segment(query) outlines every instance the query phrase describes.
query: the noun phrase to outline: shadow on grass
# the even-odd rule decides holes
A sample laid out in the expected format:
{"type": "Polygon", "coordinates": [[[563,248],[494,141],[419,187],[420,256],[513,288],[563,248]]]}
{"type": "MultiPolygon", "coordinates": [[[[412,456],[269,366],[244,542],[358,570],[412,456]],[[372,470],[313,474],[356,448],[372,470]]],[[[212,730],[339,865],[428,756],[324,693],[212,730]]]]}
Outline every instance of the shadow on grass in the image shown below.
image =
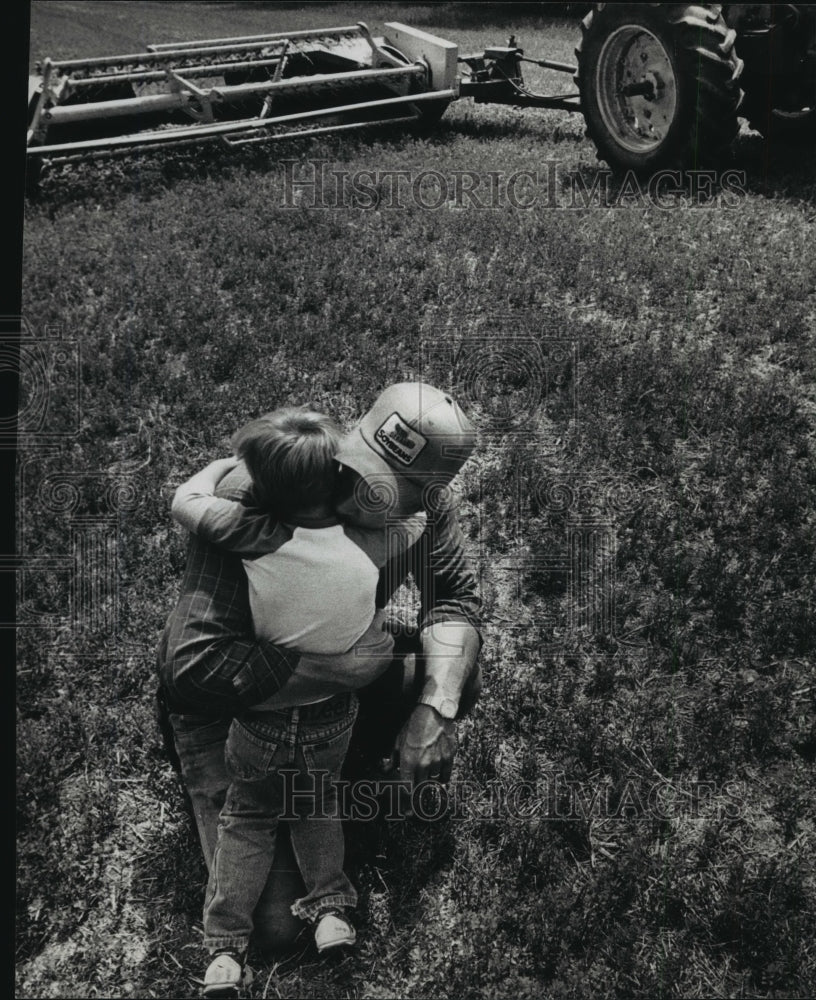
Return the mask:
{"type": "Polygon", "coordinates": [[[585,141],[583,123],[576,116],[565,113],[519,109],[507,105],[507,110],[514,115],[503,120],[478,116],[478,112],[464,120],[442,121],[438,135],[448,138],[471,138],[477,140],[516,140],[530,138],[542,142],[542,156],[546,153],[545,144],[567,142],[577,145],[585,141]]]}
{"type": "Polygon", "coordinates": [[[347,835],[347,849],[351,869],[363,873],[363,879],[370,877],[372,867],[388,886],[391,896],[401,911],[412,911],[422,891],[439,871],[453,861],[454,841],[452,822],[448,817],[435,822],[423,822],[414,818],[390,821],[379,819],[372,822],[358,822],[350,826],[347,835]]]}
{"type": "Polygon", "coordinates": [[[770,143],[757,133],[740,135],[735,148],[735,162],[738,167],[746,171],[748,191],[770,197],[781,196],[813,199],[816,194],[816,176],[813,169],[814,145],[805,143],[797,144],[778,142],[770,143]]]}
{"type": "Polygon", "coordinates": [[[731,157],[718,167],[686,172],[679,184],[661,172],[645,175],[635,188],[631,174],[612,173],[606,161],[582,164],[563,170],[559,177],[563,185],[580,194],[582,206],[630,204],[639,199],[646,201],[656,196],[660,207],[673,208],[669,195],[673,193],[685,200],[698,204],[719,201],[733,208],[735,197],[750,195],[812,201],[816,192],[816,179],[813,174],[812,154],[806,147],[779,143],[771,148],[760,135],[741,135],[735,146],[731,157]],[[661,178],[655,189],[651,184],[661,178]]]}

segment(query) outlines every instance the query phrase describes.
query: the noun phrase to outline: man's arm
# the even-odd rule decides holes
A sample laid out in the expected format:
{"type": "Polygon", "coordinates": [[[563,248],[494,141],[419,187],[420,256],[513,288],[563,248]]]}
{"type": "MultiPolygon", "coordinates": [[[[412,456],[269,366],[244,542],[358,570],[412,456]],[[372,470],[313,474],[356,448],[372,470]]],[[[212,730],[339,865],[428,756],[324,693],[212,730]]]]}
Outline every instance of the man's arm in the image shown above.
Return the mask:
{"type": "Polygon", "coordinates": [[[302,655],[293,650],[251,638],[252,628],[245,573],[239,561],[193,535],[179,604],[169,619],[159,650],[159,672],[172,711],[229,716],[264,703],[267,708],[286,708],[314,698],[316,692],[322,695],[359,688],[371,682],[390,664],[393,652],[393,637],[382,629],[381,611],[361,640],[349,652],[339,655],[302,655]]]}
{"type": "MultiPolygon", "coordinates": [[[[238,713],[267,699],[285,685],[298,666],[299,656],[295,651],[254,639],[246,576],[239,557],[221,550],[192,534],[177,606],[169,618],[159,646],[158,670],[172,711],[219,715],[224,717],[238,713]]],[[[220,481],[216,491],[229,500],[251,500],[251,481],[244,465],[240,464],[220,481]]]]}
{"type": "Polygon", "coordinates": [[[476,571],[466,552],[463,534],[455,510],[441,510],[430,520],[428,556],[418,550],[415,554],[413,573],[421,594],[421,646],[425,661],[425,683],[420,702],[436,707],[446,718],[458,714],[465,686],[473,675],[482,640],[476,624],[481,607],[476,571]]]}
{"type": "Polygon", "coordinates": [[[427,540],[412,550],[412,573],[421,593],[422,613],[420,639],[425,665],[425,682],[418,702],[397,741],[402,776],[418,783],[429,778],[446,782],[450,778],[456,746],[454,720],[463,708],[468,710],[479,693],[481,682],[477,660],[482,640],[475,622],[480,606],[476,574],[466,552],[460,525],[454,511],[438,511],[430,521],[427,540]],[[468,704],[463,704],[463,695],[467,695],[468,704]]]}
{"type": "Polygon", "coordinates": [[[403,580],[406,569],[413,577],[421,596],[420,641],[425,663],[425,684],[420,700],[432,705],[436,703],[443,714],[453,717],[458,713],[463,691],[473,675],[481,643],[481,636],[477,626],[481,603],[475,569],[466,552],[465,541],[454,509],[436,511],[429,519],[426,533],[410,551],[408,564],[400,571],[390,573],[382,597],[389,598],[403,580]]]}
{"type": "Polygon", "coordinates": [[[393,635],[383,628],[384,612],[380,610],[365,633],[350,650],[341,654],[301,654],[297,669],[285,687],[262,705],[266,709],[280,710],[307,703],[317,697],[355,690],[368,686],[388,668],[393,661],[394,641],[393,635]]]}
{"type": "MultiPolygon", "coordinates": [[[[159,673],[172,711],[229,716],[278,696],[281,707],[296,704],[328,690],[345,691],[367,685],[390,663],[394,639],[382,629],[381,612],[366,633],[350,651],[338,656],[304,655],[266,641],[254,639],[246,575],[238,558],[193,535],[190,539],[188,555],[178,604],[168,621],[159,649],[159,673]]],[[[243,462],[219,482],[218,493],[230,501],[251,500],[250,481],[243,462]]]]}
{"type": "Polygon", "coordinates": [[[191,536],[178,603],[168,620],[159,649],[159,674],[172,711],[228,716],[239,713],[269,697],[285,685],[297,667],[299,657],[295,651],[254,639],[246,576],[239,558],[224,552],[196,536],[191,536]]]}

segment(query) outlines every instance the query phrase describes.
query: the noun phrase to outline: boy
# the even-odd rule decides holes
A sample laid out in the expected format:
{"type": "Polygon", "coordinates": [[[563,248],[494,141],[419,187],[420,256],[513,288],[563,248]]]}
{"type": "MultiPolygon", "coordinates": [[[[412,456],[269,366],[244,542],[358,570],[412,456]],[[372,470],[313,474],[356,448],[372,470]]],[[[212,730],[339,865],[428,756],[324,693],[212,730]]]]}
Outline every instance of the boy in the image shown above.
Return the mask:
{"type": "MultiPolygon", "coordinates": [[[[303,408],[286,408],[257,419],[238,432],[233,443],[236,455],[247,463],[258,509],[213,496],[218,481],[237,464],[237,459],[217,460],[178,489],[173,502],[173,516],[188,530],[243,556],[256,635],[303,653],[340,654],[356,644],[364,648],[375,676],[390,664],[394,641],[375,619],[375,593],[380,570],[395,542],[393,525],[387,546],[384,530],[373,531],[339,523],[333,508],[340,430],[329,417],[303,408]]],[[[204,923],[205,944],[215,956],[206,974],[204,996],[235,996],[241,982],[254,909],[270,871],[278,816],[287,808],[284,792],[293,790],[315,807],[314,818],[302,817],[291,826],[291,839],[308,894],[294,903],[291,912],[313,923],[318,951],[354,943],[356,935],[344,912],[356,904],[356,892],[343,872],[343,834],[336,812],[335,781],[339,776],[357,709],[356,694],[327,691],[322,698],[294,708],[274,711],[263,703],[232,723],[225,753],[231,782],[221,817],[207,892],[204,923]]],[[[406,547],[425,525],[422,513],[397,525],[396,538],[404,537],[406,547]]]]}

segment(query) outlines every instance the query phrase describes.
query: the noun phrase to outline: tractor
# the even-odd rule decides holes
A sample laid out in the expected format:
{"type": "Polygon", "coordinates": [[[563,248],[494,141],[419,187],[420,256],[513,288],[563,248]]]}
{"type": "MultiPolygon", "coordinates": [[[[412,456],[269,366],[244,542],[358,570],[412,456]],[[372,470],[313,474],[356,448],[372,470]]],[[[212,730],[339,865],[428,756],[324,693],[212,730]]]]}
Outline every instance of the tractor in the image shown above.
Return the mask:
{"type": "Polygon", "coordinates": [[[578,63],[577,81],[588,132],[601,157],[614,167],[641,171],[672,167],[682,168],[712,161],[731,145],[739,129],[738,114],[769,141],[782,140],[807,144],[816,152],[816,4],[633,4],[597,3],[581,24],[582,37],[576,52],[578,63]]]}
{"type": "Polygon", "coordinates": [[[640,172],[693,168],[713,163],[734,142],[742,116],[768,139],[807,143],[816,151],[816,4],[719,4],[599,3],[582,20],[575,65],[528,57],[514,39],[474,55],[460,55],[457,44],[395,22],[385,24],[386,34],[375,38],[364,23],[337,28],[151,45],[145,51],[116,56],[56,61],[45,59],[30,82],[27,151],[33,180],[43,165],[213,140],[236,146],[395,122],[413,122],[432,128],[452,100],[471,97],[477,102],[583,112],[589,137],[613,169],[640,172]],[[523,67],[529,63],[573,77],[578,89],[564,94],[535,94],[524,82],[523,67]]]}

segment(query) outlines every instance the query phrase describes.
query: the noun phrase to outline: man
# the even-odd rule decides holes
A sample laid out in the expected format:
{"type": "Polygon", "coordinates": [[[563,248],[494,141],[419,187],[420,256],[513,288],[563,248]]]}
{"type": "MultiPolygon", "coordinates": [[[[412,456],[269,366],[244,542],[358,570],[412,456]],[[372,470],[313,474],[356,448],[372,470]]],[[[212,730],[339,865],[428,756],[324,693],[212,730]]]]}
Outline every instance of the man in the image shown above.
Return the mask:
{"type": "MultiPolygon", "coordinates": [[[[401,780],[412,782],[449,780],[455,752],[455,719],[471,709],[482,685],[477,660],[481,641],[475,621],[479,606],[475,576],[466,556],[457,517],[439,498],[473,450],[476,433],[451,396],[423,383],[404,383],[387,388],[355,429],[345,436],[337,456],[344,488],[336,506],[338,514],[371,527],[382,527],[388,545],[389,512],[394,518],[425,510],[426,528],[406,551],[396,546],[380,575],[376,605],[382,609],[410,573],[420,591],[421,607],[418,637],[400,636],[393,667],[367,691],[362,690],[358,750],[380,756],[395,748],[401,780]]],[[[304,656],[253,638],[246,577],[239,559],[192,536],[178,604],[169,619],[159,647],[160,698],[194,814],[208,869],[215,845],[218,817],[229,781],[224,763],[224,748],[231,716],[274,696],[275,707],[307,704],[330,683],[339,691],[361,689],[372,680],[365,650],[354,648],[340,657],[304,656]]],[[[278,837],[274,870],[255,914],[256,942],[264,948],[283,945],[301,928],[289,914],[289,905],[303,889],[286,837],[278,837]]],[[[251,482],[241,466],[222,482],[218,492],[234,498],[246,497],[251,482]]]]}

